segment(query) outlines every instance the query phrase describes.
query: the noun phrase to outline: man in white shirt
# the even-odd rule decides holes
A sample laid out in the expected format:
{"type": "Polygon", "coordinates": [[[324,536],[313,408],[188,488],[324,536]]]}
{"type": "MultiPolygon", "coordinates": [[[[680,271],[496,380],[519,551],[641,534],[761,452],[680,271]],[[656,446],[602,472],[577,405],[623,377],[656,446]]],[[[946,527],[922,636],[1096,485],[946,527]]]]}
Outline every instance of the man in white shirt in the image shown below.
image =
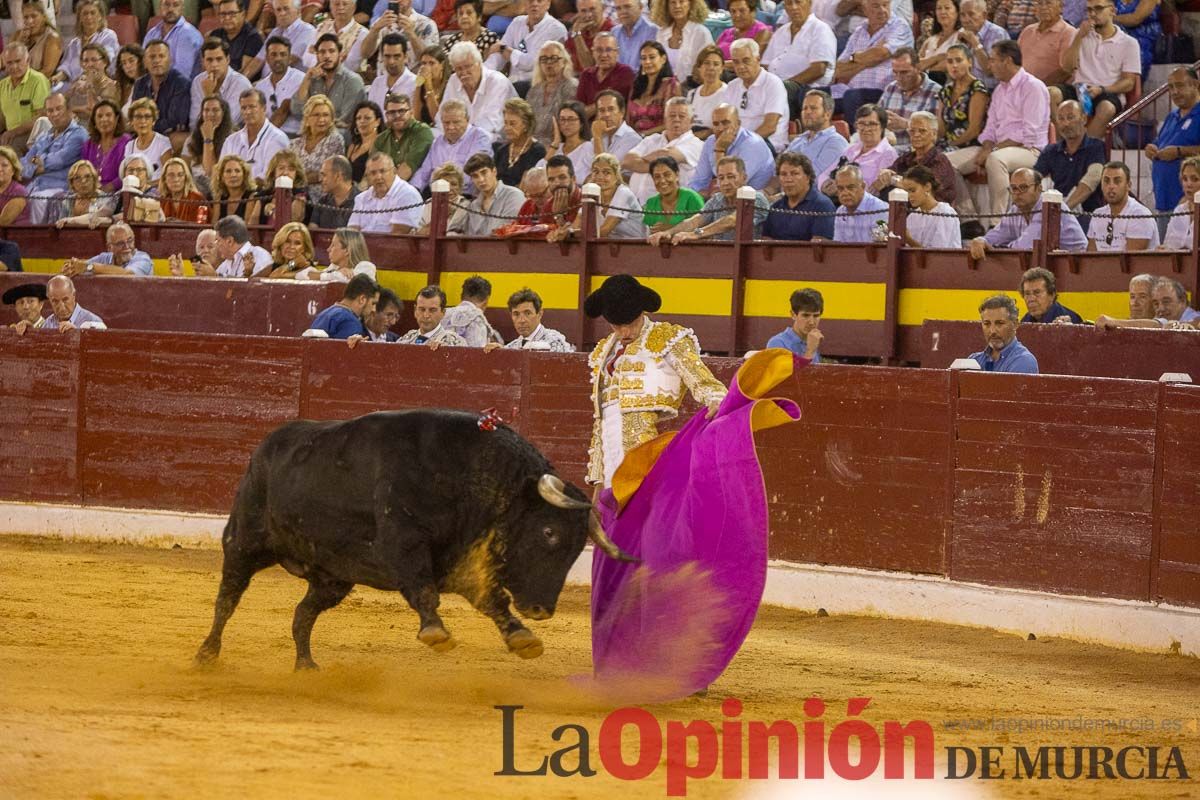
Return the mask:
{"type": "Polygon", "coordinates": [[[1062,100],[1080,100],[1086,109],[1091,104],[1092,114],[1087,127],[1088,136],[1104,139],[1107,124],[1124,108],[1123,95],[1134,88],[1142,70],[1139,42],[1114,23],[1116,11],[1111,0],[1088,0],[1087,19],[1082,22],[1071,44],[1062,55],[1062,67],[1073,74],[1072,84],[1050,87],[1051,108],[1057,109],[1062,100]],[[1087,98],[1079,97],[1077,86],[1086,84],[1087,98]]]}
{"type": "MultiPolygon", "coordinates": [[[[449,54],[450,66],[454,73],[448,81],[443,96],[443,101],[454,99],[464,102],[469,109],[469,117],[475,125],[483,129],[495,140],[502,138],[504,102],[518,95],[506,76],[484,66],[481,54],[473,43],[460,41],[453,46],[449,54]]],[[[437,127],[441,129],[440,116],[437,127]]]]}
{"type": "Polygon", "coordinates": [[[537,293],[528,288],[523,288],[510,296],[507,302],[517,337],[503,346],[493,341],[484,345],[484,351],[488,352],[502,347],[506,349],[551,352],[574,352],[574,349],[561,332],[546,327],[542,324],[543,312],[543,301],[537,293]]]}
{"type": "Polygon", "coordinates": [[[642,137],[625,122],[626,102],[625,96],[614,90],[604,90],[596,98],[596,118],[592,124],[592,143],[595,155],[609,153],[621,161],[632,148],[642,141],[642,137]]]}
{"type": "Polygon", "coordinates": [[[550,6],[549,0],[526,0],[526,14],[516,17],[508,27],[500,42],[495,43],[489,48],[487,66],[499,71],[508,66],[508,74],[511,81],[531,81],[542,44],[551,41],[564,42],[567,38],[567,30],[561,22],[547,14],[550,6]]]}
{"type": "Polygon", "coordinates": [[[291,45],[285,38],[275,36],[267,40],[265,47],[269,72],[254,86],[268,98],[268,108],[271,123],[290,136],[298,135],[300,122],[298,118],[291,116],[291,105],[295,94],[305,77],[305,73],[291,65],[291,45]]]}
{"type": "Polygon", "coordinates": [[[1088,231],[1088,251],[1115,252],[1143,251],[1156,249],[1160,242],[1156,221],[1149,216],[1153,212],[1129,194],[1130,184],[1130,172],[1127,165],[1119,161],[1110,161],[1104,166],[1101,177],[1101,188],[1106,204],[1093,211],[1088,231]]]}
{"type": "Polygon", "coordinates": [[[738,79],[730,82],[725,91],[725,102],[739,109],[739,114],[743,127],[760,135],[772,145],[776,153],[780,152],[787,146],[787,127],[789,115],[787,92],[780,77],[761,68],[759,44],[754,39],[744,38],[735,41],[731,47],[732,64],[738,79]]]}
{"type": "Polygon", "coordinates": [[[217,256],[223,259],[216,271],[216,277],[237,278],[249,277],[268,274],[273,267],[273,258],[270,252],[250,243],[248,229],[241,217],[231,215],[219,219],[214,227],[217,235],[217,256]]]}
{"type": "Polygon", "coordinates": [[[286,134],[266,118],[266,98],[260,90],[251,88],[244,91],[238,101],[245,126],[229,135],[221,149],[221,156],[238,155],[250,165],[252,175],[261,181],[265,176],[271,159],[278,151],[289,148],[289,140],[286,134]]]}
{"type": "Polygon", "coordinates": [[[830,25],[812,14],[812,0],[784,0],[784,7],[790,22],[777,27],[761,60],[768,71],[784,80],[790,80],[804,87],[825,87],[831,84],[836,58],[836,37],[830,25]]]}
{"type": "MultiPolygon", "coordinates": [[[[266,41],[272,37],[277,36],[287,39],[291,45],[291,66],[300,67],[305,54],[316,39],[315,27],[300,18],[300,9],[299,0],[271,0],[277,24],[265,37],[266,41]]],[[[256,74],[266,60],[266,44],[246,69],[246,74],[256,74]]]]}
{"type": "Polygon", "coordinates": [[[231,121],[234,128],[241,126],[240,95],[246,90],[252,88],[248,79],[240,73],[230,69],[229,44],[223,40],[209,37],[202,46],[201,55],[204,70],[192,79],[190,111],[189,117],[194,127],[199,125],[201,108],[204,98],[210,95],[217,95],[226,101],[230,108],[231,121]]]}
{"type": "Polygon", "coordinates": [[[351,71],[358,72],[363,61],[362,50],[362,43],[368,32],[366,28],[354,19],[355,0],[329,0],[330,16],[315,27],[312,42],[301,59],[304,68],[310,68],[317,63],[315,44],[322,34],[331,33],[337,35],[342,45],[341,52],[342,63],[351,71]]]}
{"type": "Polygon", "coordinates": [[[686,99],[681,97],[674,97],[667,100],[664,115],[664,131],[646,137],[629,151],[621,162],[622,169],[630,173],[629,186],[642,205],[657,191],[650,173],[650,165],[655,159],[669,155],[678,163],[680,170],[680,185],[686,186],[690,181],[704,144],[691,130],[691,108],[686,99]]]}
{"type": "Polygon", "coordinates": [[[368,88],[368,99],[383,110],[388,94],[401,95],[410,97],[414,94],[416,86],[416,75],[406,67],[407,51],[406,41],[400,33],[389,33],[382,39],[380,59],[383,68],[368,88]]]}
{"type": "Polygon", "coordinates": [[[348,227],[368,233],[389,233],[406,234],[412,232],[420,223],[422,199],[416,189],[395,174],[395,165],[391,157],[386,153],[374,151],[368,160],[365,174],[370,187],[356,196],[353,211],[348,222],[348,227]],[[391,213],[378,213],[389,209],[391,213]]]}

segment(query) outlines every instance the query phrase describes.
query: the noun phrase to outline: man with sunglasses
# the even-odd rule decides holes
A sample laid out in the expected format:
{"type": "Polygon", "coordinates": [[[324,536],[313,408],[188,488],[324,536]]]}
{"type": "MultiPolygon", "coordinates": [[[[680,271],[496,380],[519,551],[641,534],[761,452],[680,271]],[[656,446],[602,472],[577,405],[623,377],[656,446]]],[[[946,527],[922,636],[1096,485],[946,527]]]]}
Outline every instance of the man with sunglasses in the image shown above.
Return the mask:
{"type": "Polygon", "coordinates": [[[1133,90],[1142,71],[1140,48],[1138,42],[1115,23],[1116,10],[1111,0],[1088,0],[1087,19],[1081,23],[1072,43],[1062,55],[1062,68],[1073,72],[1072,83],[1050,87],[1052,107],[1056,108],[1064,99],[1079,100],[1086,111],[1090,110],[1089,135],[1103,139],[1107,125],[1124,109],[1123,95],[1133,90]]]}
{"type": "MultiPolygon", "coordinates": [[[[987,251],[996,248],[1031,250],[1040,238],[1042,230],[1042,176],[1034,170],[1020,167],[1010,175],[1009,188],[1012,204],[996,226],[983,235],[970,241],[969,250],[974,259],[983,259],[987,251]]],[[[1087,240],[1077,218],[1064,210],[1060,217],[1059,250],[1079,252],[1087,249],[1087,240]]]]}
{"type": "Polygon", "coordinates": [[[433,129],[415,118],[412,113],[410,97],[402,95],[389,95],[385,102],[385,119],[387,127],[377,138],[374,145],[374,150],[385,153],[393,159],[398,177],[405,181],[410,181],[416,171],[420,169],[430,150],[434,139],[433,129]]]}
{"type": "Polygon", "coordinates": [[[1111,161],[1104,165],[1101,176],[1101,189],[1106,203],[1093,213],[1088,232],[1088,251],[1115,252],[1139,251],[1156,249],[1160,242],[1157,224],[1151,216],[1151,211],[1130,194],[1130,172],[1127,165],[1118,161],[1111,161]]]}
{"type": "Polygon", "coordinates": [[[292,99],[305,77],[305,72],[292,66],[292,45],[285,37],[273,36],[266,41],[265,48],[268,71],[254,87],[263,93],[268,102],[267,107],[271,123],[280,129],[290,137],[298,136],[300,127],[300,119],[291,115],[292,99]]]}
{"type": "Polygon", "coordinates": [[[762,68],[759,43],[750,37],[735,40],[731,47],[732,63],[737,79],[730,82],[725,91],[724,101],[739,108],[742,125],[758,134],[771,145],[775,153],[780,153],[787,145],[787,133],[789,113],[787,91],[781,78],[762,68]]]}

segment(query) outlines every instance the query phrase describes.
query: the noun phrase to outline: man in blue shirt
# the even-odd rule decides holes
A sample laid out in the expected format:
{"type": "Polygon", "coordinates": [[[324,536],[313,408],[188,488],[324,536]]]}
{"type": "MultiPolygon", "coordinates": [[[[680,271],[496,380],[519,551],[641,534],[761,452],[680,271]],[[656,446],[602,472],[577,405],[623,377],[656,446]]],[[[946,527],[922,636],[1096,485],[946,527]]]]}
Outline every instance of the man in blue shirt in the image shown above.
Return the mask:
{"type": "Polygon", "coordinates": [[[1174,109],[1167,115],[1154,142],[1145,148],[1145,154],[1152,162],[1152,181],[1155,197],[1155,209],[1162,212],[1173,211],[1184,195],[1179,175],[1181,159],[1200,153],[1200,85],[1196,71],[1188,67],[1179,67],[1168,76],[1168,90],[1174,109]]]}
{"type": "Polygon", "coordinates": [[[815,185],[816,177],[814,167],[806,156],[794,152],[786,151],[777,158],[779,183],[784,195],[771,206],[772,210],[761,231],[764,238],[784,240],[809,241],[814,238],[832,240],[834,236],[834,207],[830,199],[820,192],[815,185]],[[809,216],[791,212],[801,212],[819,216],[809,216]]]}
{"type": "Polygon", "coordinates": [[[1083,320],[1079,314],[1063,306],[1057,301],[1056,278],[1049,270],[1041,267],[1034,267],[1022,274],[1021,291],[1028,310],[1021,320],[1022,323],[1039,323],[1082,324],[1083,320]]]}
{"type": "Polygon", "coordinates": [[[183,0],[160,0],[159,13],[161,20],[147,31],[142,44],[144,49],[151,41],[159,40],[167,42],[170,47],[177,70],[189,80],[200,72],[199,55],[203,37],[195,26],[182,17],[184,6],[183,0]]]}
{"type": "Polygon", "coordinates": [[[712,125],[713,134],[705,141],[689,187],[707,198],[711,193],[711,187],[716,177],[716,167],[722,157],[737,156],[744,162],[748,183],[756,189],[763,189],[774,176],[774,161],[771,149],[764,139],[756,133],[742,128],[738,111],[730,104],[722,103],[713,110],[712,125]]]}
{"type": "Polygon", "coordinates": [[[49,221],[50,208],[59,202],[50,198],[68,187],[68,170],[79,159],[88,135],[68,109],[65,95],[56,93],[49,96],[45,102],[44,111],[51,125],[50,130],[37,137],[21,160],[22,176],[27,183],[28,194],[36,198],[30,201],[30,221],[36,225],[49,221]]]}
{"type": "Polygon", "coordinates": [[[184,72],[173,67],[171,47],[163,40],[155,40],[146,47],[143,59],[146,72],[133,83],[132,100],[148,97],[155,101],[159,114],[154,126],[155,131],[171,138],[173,147],[180,151],[191,132],[189,116],[190,106],[191,82],[184,72]]]}
{"type": "Polygon", "coordinates": [[[70,277],[82,274],[92,274],[143,277],[153,276],[153,265],[151,257],[145,252],[137,249],[134,232],[130,226],[122,221],[109,226],[105,234],[108,250],[85,261],[79,258],[72,258],[63,264],[62,273],[70,277]]]}
{"type": "Polygon", "coordinates": [[[332,339],[348,339],[352,336],[365,336],[367,332],[362,321],[365,317],[374,313],[380,294],[380,287],[368,274],[357,274],[347,283],[341,300],[317,314],[309,326],[309,330],[322,330],[332,339]]]}
{"type": "Polygon", "coordinates": [[[640,49],[647,41],[654,41],[659,29],[643,16],[643,7],[640,0],[616,0],[615,7],[618,25],[611,29],[618,44],[619,61],[637,72],[641,70],[640,49]]]}
{"type": "Polygon", "coordinates": [[[784,348],[800,356],[809,358],[813,364],[821,363],[819,348],[824,336],[819,329],[820,319],[823,313],[823,298],[819,291],[811,288],[804,288],[793,292],[790,298],[792,325],[780,333],[772,337],[767,343],[767,348],[784,348]]]}
{"type": "Polygon", "coordinates": [[[805,94],[801,108],[801,121],[803,130],[787,147],[788,151],[803,154],[809,158],[817,175],[824,174],[837,163],[849,145],[848,141],[838,132],[832,124],[834,101],[827,92],[813,88],[805,94]]]}
{"type": "Polygon", "coordinates": [[[976,361],[984,371],[1029,374],[1039,374],[1038,362],[1029,350],[1016,339],[1018,324],[1018,309],[1015,301],[1007,295],[996,295],[985,299],[979,308],[983,332],[987,347],[982,351],[971,354],[970,358],[976,361]]]}

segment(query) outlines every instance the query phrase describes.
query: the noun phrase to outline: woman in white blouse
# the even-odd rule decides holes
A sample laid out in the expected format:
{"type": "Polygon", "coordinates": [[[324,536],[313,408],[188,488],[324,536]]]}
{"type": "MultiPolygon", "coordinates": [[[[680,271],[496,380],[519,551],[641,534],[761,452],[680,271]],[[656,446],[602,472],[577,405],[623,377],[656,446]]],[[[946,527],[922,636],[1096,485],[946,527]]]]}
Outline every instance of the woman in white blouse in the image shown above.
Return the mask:
{"type": "Polygon", "coordinates": [[[50,79],[52,84],[67,84],[76,80],[82,73],[80,59],[83,45],[96,44],[105,48],[109,55],[109,74],[112,75],[120,45],[114,31],[107,28],[106,21],[99,0],[79,0],[75,6],[77,36],[71,39],[66,46],[58,70],[50,79]]]}
{"type": "Polygon", "coordinates": [[[653,0],[650,19],[660,27],[655,39],[667,50],[668,60],[675,76],[691,75],[700,51],[706,46],[714,43],[711,33],[704,24],[708,17],[708,6],[704,0],[653,0]]]}
{"type": "Polygon", "coordinates": [[[693,131],[698,138],[705,139],[712,134],[712,112],[723,100],[726,84],[721,78],[724,68],[724,57],[722,51],[715,45],[708,45],[698,53],[693,75],[700,85],[688,93],[687,98],[693,110],[693,131]]]}
{"type": "Polygon", "coordinates": [[[954,208],[945,202],[939,202],[934,195],[938,185],[937,179],[928,168],[918,165],[905,172],[900,186],[909,193],[909,210],[906,227],[906,244],[911,247],[931,249],[959,249],[962,245],[959,219],[954,208]]]}
{"type": "Polygon", "coordinates": [[[148,97],[143,97],[133,102],[129,109],[129,117],[134,138],[127,143],[124,155],[125,160],[135,156],[141,156],[145,159],[151,170],[151,180],[156,182],[162,163],[172,154],[172,147],[169,138],[153,129],[158,117],[158,107],[154,100],[148,97]]]}
{"type": "Polygon", "coordinates": [[[1193,241],[1193,228],[1192,224],[1195,207],[1195,196],[1200,190],[1200,156],[1192,156],[1183,160],[1180,169],[1180,178],[1183,189],[1183,198],[1174,210],[1177,215],[1170,218],[1163,242],[1159,249],[1166,250],[1191,250],[1193,241]]]}

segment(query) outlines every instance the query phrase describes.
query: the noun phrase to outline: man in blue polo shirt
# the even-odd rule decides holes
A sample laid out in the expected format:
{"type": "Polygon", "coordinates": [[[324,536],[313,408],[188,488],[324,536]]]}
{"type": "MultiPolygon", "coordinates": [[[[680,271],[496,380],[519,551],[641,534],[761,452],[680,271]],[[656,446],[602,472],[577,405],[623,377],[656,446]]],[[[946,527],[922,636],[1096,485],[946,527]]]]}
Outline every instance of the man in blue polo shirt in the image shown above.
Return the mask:
{"type": "Polygon", "coordinates": [[[819,291],[811,288],[804,288],[793,292],[790,298],[792,325],[780,333],[772,337],[767,343],[768,348],[784,348],[800,356],[809,358],[813,364],[821,363],[819,348],[824,336],[819,329],[820,319],[823,313],[823,298],[819,291]]]}
{"type": "Polygon", "coordinates": [[[323,330],[331,339],[348,339],[353,335],[363,336],[367,333],[363,323],[365,317],[374,313],[380,292],[378,284],[367,274],[357,274],[347,283],[341,300],[317,314],[309,326],[309,330],[323,330]]]}
{"type": "Polygon", "coordinates": [[[1029,350],[1016,339],[1019,315],[1016,302],[1008,295],[996,295],[985,299],[979,308],[983,332],[987,347],[982,351],[971,354],[970,358],[976,361],[984,371],[1030,374],[1039,374],[1038,362],[1029,350]]]}
{"type": "Polygon", "coordinates": [[[706,198],[714,193],[717,166],[721,159],[727,156],[737,156],[744,162],[748,185],[760,190],[767,186],[774,174],[774,162],[771,148],[763,138],[756,133],[742,128],[738,111],[730,104],[722,103],[713,110],[712,117],[713,134],[705,141],[689,186],[706,198]]]}
{"type": "Polygon", "coordinates": [[[808,157],[794,152],[786,151],[777,158],[778,179],[784,195],[771,206],[771,212],[763,226],[762,233],[763,238],[784,240],[809,241],[815,238],[832,240],[834,236],[834,207],[830,199],[820,192],[815,185],[817,175],[808,157]],[[808,212],[819,216],[809,216],[790,212],[808,212]]]}
{"type": "Polygon", "coordinates": [[[1082,324],[1083,320],[1079,314],[1060,304],[1057,300],[1056,279],[1050,271],[1041,267],[1034,267],[1024,272],[1021,283],[1021,292],[1027,307],[1027,312],[1021,320],[1022,323],[1039,323],[1082,324]]]}
{"type": "Polygon", "coordinates": [[[1164,120],[1154,143],[1145,147],[1145,154],[1152,162],[1152,181],[1155,197],[1155,209],[1161,212],[1174,211],[1184,194],[1179,175],[1181,159],[1200,153],[1200,85],[1196,71],[1188,67],[1179,67],[1169,75],[1167,84],[1171,101],[1174,107],[1164,120]]]}

